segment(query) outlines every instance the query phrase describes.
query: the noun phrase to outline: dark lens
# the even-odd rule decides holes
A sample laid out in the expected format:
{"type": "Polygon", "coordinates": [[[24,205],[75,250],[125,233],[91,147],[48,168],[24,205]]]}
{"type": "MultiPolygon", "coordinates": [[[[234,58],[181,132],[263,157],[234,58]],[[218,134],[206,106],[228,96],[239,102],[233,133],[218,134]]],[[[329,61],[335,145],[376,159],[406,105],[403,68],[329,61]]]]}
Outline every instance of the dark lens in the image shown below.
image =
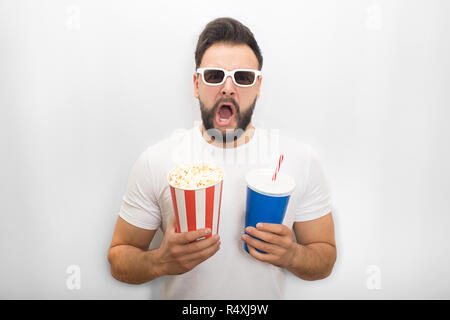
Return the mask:
{"type": "Polygon", "coordinates": [[[255,77],[255,73],[251,71],[237,71],[234,76],[237,83],[243,85],[251,85],[254,81],[255,77]]]}
{"type": "Polygon", "coordinates": [[[208,83],[219,83],[223,80],[224,76],[224,72],[221,70],[205,70],[204,73],[204,80],[208,83]]]}

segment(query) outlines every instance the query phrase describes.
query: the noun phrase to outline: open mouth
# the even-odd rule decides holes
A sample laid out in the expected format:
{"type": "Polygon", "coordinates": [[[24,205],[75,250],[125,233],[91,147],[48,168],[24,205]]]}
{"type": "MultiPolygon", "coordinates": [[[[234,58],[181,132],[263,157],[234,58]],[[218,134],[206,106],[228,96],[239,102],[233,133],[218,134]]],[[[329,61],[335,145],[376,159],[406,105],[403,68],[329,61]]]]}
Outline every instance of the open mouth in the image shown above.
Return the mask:
{"type": "Polygon", "coordinates": [[[219,104],[218,110],[216,114],[216,123],[220,126],[225,126],[229,125],[232,121],[234,117],[236,112],[233,104],[228,103],[224,103],[220,105],[219,104]]]}

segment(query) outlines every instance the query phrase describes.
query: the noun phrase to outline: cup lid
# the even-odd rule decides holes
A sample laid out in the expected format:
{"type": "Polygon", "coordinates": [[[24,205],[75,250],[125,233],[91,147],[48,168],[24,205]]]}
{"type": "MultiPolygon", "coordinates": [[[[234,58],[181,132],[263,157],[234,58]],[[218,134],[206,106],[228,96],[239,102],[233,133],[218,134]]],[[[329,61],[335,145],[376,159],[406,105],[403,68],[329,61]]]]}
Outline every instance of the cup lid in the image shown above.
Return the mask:
{"type": "Polygon", "coordinates": [[[286,196],[291,194],[295,187],[294,179],[290,176],[282,172],[278,172],[277,176],[276,181],[272,181],[273,171],[272,169],[260,168],[259,169],[255,169],[247,173],[245,178],[249,188],[255,191],[266,195],[279,197],[286,196]]]}

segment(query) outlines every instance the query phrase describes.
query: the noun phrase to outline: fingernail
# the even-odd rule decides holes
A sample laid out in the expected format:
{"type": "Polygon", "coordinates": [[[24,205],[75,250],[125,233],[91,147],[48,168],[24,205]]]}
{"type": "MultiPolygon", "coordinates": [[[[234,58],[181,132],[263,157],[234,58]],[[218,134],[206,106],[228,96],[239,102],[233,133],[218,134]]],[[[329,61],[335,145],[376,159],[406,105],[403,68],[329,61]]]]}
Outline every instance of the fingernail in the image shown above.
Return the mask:
{"type": "Polygon", "coordinates": [[[209,235],[211,232],[211,230],[210,229],[206,229],[205,233],[207,234],[205,235],[209,235]]]}
{"type": "Polygon", "coordinates": [[[261,223],[257,223],[256,226],[258,228],[262,228],[263,226],[263,224],[261,223]]]}

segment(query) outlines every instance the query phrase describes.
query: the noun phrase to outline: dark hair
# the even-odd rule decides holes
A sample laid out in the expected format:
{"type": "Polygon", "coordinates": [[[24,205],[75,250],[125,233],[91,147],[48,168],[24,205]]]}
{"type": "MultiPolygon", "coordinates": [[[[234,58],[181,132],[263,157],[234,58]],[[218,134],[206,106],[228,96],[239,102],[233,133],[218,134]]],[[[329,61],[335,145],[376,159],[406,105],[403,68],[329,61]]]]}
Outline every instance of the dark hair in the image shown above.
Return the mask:
{"type": "Polygon", "coordinates": [[[225,17],[223,18],[218,18],[208,23],[205,27],[198,39],[195,55],[196,69],[200,66],[202,58],[206,50],[211,46],[216,43],[222,42],[234,44],[246,44],[253,50],[258,60],[258,69],[261,70],[263,62],[263,58],[259,47],[250,29],[235,19],[225,17]]]}

